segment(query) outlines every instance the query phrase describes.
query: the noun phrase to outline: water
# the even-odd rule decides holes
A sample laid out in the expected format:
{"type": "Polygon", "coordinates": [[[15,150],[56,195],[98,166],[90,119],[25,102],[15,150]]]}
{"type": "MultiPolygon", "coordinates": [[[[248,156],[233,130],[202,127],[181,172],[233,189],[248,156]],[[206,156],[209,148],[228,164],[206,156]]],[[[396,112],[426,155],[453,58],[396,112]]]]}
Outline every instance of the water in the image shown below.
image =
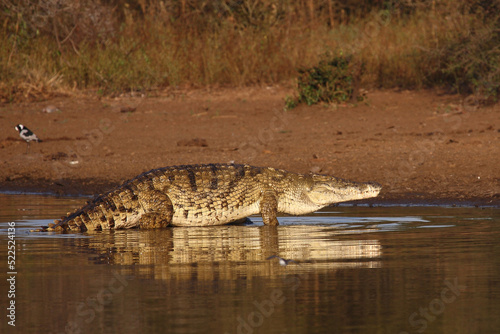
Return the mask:
{"type": "MultiPolygon", "coordinates": [[[[8,245],[8,221],[16,223],[15,298],[6,298],[10,287],[6,279],[0,280],[1,310],[1,333],[253,333],[496,333],[500,325],[500,208],[406,207],[336,207],[305,217],[280,217],[280,227],[263,226],[260,217],[252,217],[253,225],[237,226],[174,228],[151,231],[134,230],[76,234],[34,233],[29,231],[80,206],[85,199],[29,195],[0,195],[0,237],[2,245],[8,245]],[[15,328],[8,325],[7,302],[15,301],[15,328]],[[299,262],[280,267],[277,259],[265,260],[274,254],[299,262]]],[[[7,250],[4,246],[0,254],[2,277],[8,277],[7,250]]]]}

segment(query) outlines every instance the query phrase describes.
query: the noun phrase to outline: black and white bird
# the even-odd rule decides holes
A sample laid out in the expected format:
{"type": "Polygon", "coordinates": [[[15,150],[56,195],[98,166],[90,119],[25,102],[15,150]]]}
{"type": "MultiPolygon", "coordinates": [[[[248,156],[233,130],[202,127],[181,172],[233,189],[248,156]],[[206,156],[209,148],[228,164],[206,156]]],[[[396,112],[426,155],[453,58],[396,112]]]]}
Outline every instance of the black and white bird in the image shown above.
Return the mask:
{"type": "Polygon", "coordinates": [[[286,266],[291,263],[295,263],[298,264],[297,262],[292,259],[285,259],[276,255],[271,255],[273,256],[270,256],[266,259],[269,260],[275,258],[277,258],[279,260],[279,264],[282,266],[286,266]]]}
{"type": "Polygon", "coordinates": [[[21,138],[27,142],[27,149],[26,153],[28,153],[30,144],[31,141],[42,142],[33,132],[23,125],[19,124],[15,126],[16,131],[18,131],[21,138]]]}

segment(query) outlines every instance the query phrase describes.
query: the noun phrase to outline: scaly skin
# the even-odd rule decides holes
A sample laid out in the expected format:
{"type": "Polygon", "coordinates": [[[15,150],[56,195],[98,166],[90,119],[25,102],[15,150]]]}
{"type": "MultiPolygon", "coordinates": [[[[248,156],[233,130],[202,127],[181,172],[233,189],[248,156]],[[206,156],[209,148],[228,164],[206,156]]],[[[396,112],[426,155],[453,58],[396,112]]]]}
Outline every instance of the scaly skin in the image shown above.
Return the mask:
{"type": "Polygon", "coordinates": [[[208,164],[165,167],[146,172],[124,183],[113,190],[94,199],[85,206],[45,229],[50,231],[71,230],[78,231],[133,228],[161,228],[169,225],[178,226],[206,226],[227,224],[260,213],[266,225],[278,225],[277,213],[297,215],[310,213],[333,203],[375,197],[380,191],[380,185],[373,183],[357,183],[329,176],[316,174],[299,174],[272,168],[232,164],[208,164]]]}

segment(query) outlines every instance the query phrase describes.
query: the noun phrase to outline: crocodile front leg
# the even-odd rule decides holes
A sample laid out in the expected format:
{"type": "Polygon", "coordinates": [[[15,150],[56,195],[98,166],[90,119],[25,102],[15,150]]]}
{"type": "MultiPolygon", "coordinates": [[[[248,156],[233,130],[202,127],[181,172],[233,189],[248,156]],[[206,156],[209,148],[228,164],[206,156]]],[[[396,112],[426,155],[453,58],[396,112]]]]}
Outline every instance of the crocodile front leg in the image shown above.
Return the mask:
{"type": "Polygon", "coordinates": [[[277,218],[277,214],[278,202],[275,193],[272,191],[265,191],[260,202],[260,210],[264,224],[267,225],[280,225],[277,218]]]}
{"type": "Polygon", "coordinates": [[[145,211],[139,219],[139,225],[141,229],[145,229],[162,228],[166,227],[171,223],[174,212],[172,203],[169,197],[165,194],[157,190],[149,190],[139,194],[138,198],[145,211]]]}

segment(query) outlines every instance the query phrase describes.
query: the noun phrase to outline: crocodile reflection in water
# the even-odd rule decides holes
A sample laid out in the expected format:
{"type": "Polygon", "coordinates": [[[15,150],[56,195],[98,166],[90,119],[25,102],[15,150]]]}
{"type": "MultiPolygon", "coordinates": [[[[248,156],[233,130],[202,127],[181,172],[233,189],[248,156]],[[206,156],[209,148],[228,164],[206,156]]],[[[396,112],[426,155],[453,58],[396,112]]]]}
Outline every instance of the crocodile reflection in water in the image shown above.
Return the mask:
{"type": "MultiPolygon", "coordinates": [[[[223,271],[226,278],[233,278],[243,274],[248,275],[251,271],[253,276],[264,276],[273,275],[273,271],[268,269],[274,266],[279,266],[278,262],[266,261],[268,257],[275,254],[301,263],[301,266],[291,266],[299,270],[327,270],[339,268],[366,267],[378,267],[381,254],[381,247],[379,240],[363,238],[337,240],[346,234],[347,230],[329,227],[296,225],[297,226],[231,226],[174,228],[162,230],[132,230],[94,233],[92,238],[74,239],[74,243],[98,254],[96,261],[121,265],[147,265],[142,269],[144,273],[161,272],[161,278],[176,277],[190,278],[194,271],[201,277],[211,278],[214,271],[223,271]],[[325,239],[325,232],[332,238],[325,239]]],[[[373,232],[367,228],[366,232],[373,232]]]]}

